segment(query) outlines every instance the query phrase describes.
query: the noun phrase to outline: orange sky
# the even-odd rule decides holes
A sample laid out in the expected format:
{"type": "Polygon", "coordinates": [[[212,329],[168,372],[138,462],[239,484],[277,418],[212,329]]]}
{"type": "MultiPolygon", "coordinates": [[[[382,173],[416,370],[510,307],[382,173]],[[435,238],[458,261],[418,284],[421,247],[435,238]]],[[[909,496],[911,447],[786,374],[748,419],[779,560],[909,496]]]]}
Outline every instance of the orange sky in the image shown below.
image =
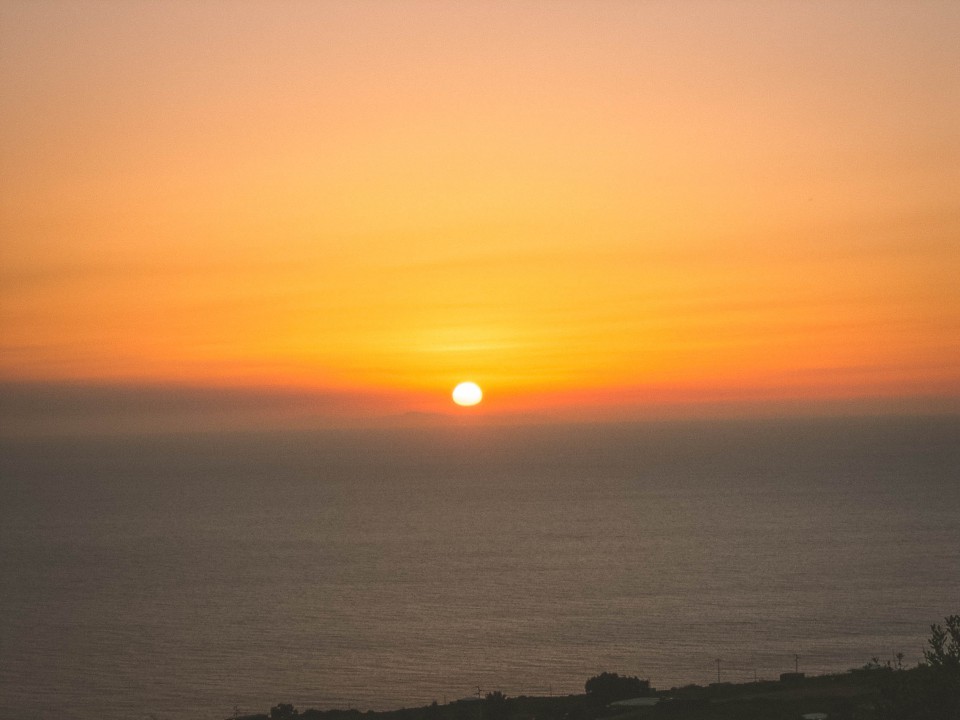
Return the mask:
{"type": "Polygon", "coordinates": [[[744,403],[925,398],[960,408],[960,4],[955,2],[327,2],[0,2],[0,381],[293,388],[340,395],[355,415],[450,410],[449,389],[462,378],[476,380],[487,392],[482,411],[632,417],[650,410],[744,403]]]}

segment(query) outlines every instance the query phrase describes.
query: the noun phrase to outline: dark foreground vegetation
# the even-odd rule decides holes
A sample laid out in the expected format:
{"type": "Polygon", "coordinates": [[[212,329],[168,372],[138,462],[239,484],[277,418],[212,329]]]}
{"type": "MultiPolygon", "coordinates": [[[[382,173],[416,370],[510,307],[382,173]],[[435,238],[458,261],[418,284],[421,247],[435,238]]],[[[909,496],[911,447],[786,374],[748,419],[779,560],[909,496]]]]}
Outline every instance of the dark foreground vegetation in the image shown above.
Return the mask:
{"type": "Polygon", "coordinates": [[[796,720],[824,718],[828,720],[960,720],[960,615],[947,617],[945,626],[933,624],[922,664],[912,668],[903,667],[901,654],[884,663],[875,658],[863,667],[843,674],[805,678],[802,674],[788,673],[779,680],[739,684],[719,683],[704,687],[694,685],[658,692],[645,680],[605,672],[586,681],[584,694],[555,697],[508,697],[496,690],[483,699],[461,700],[446,704],[382,712],[350,710],[299,710],[288,704],[275,705],[268,714],[249,715],[240,720],[442,720],[796,720]]]}

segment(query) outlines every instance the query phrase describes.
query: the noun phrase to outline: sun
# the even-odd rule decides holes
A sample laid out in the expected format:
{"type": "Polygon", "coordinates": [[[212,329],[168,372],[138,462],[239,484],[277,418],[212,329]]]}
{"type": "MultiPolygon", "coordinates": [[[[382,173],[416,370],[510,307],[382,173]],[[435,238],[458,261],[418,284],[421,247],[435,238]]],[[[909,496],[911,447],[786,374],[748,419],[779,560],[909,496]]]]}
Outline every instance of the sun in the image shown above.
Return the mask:
{"type": "Polygon", "coordinates": [[[475,382],[462,382],[455,387],[452,393],[453,400],[457,405],[464,406],[472,406],[478,404],[482,400],[483,394],[482,390],[475,382]]]}

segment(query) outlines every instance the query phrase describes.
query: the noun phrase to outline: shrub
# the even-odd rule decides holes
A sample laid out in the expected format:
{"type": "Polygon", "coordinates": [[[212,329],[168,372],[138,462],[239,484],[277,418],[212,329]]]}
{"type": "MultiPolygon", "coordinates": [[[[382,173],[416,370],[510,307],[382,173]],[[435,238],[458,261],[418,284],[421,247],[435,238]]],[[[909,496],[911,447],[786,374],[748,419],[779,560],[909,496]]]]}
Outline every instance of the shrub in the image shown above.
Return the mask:
{"type": "Polygon", "coordinates": [[[649,680],[641,680],[637,677],[621,676],[615,673],[604,672],[591,678],[585,682],[585,689],[588,696],[597,702],[607,704],[619,700],[645,696],[650,694],[650,685],[649,680]]]}
{"type": "Polygon", "coordinates": [[[929,649],[924,650],[925,661],[914,669],[905,671],[899,668],[895,671],[888,665],[881,677],[879,715],[882,720],[957,720],[960,716],[960,614],[946,617],[946,629],[938,624],[931,625],[931,636],[928,641],[929,649]]]}

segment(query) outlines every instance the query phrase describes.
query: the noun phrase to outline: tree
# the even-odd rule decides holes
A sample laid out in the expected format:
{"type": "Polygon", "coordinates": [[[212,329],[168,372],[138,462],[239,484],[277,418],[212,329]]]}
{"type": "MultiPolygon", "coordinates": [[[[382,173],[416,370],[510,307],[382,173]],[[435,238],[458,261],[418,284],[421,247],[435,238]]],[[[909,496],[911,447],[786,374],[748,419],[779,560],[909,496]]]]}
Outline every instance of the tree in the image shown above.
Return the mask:
{"type": "Polygon", "coordinates": [[[931,625],[931,637],[928,641],[930,649],[924,649],[924,656],[927,663],[933,667],[958,670],[960,666],[960,615],[952,615],[945,618],[946,630],[938,624],[931,625]]]}
{"type": "Polygon", "coordinates": [[[880,720],[957,720],[960,716],[960,615],[952,615],[945,618],[946,628],[938,624],[931,625],[931,636],[928,641],[929,648],[924,650],[924,662],[912,670],[894,669],[888,664],[881,678],[880,692],[881,700],[878,710],[880,720]]]}
{"type": "Polygon", "coordinates": [[[507,696],[498,690],[487,694],[482,706],[482,712],[483,720],[505,720],[508,714],[508,709],[507,696]]]}
{"type": "Polygon", "coordinates": [[[620,700],[650,695],[650,687],[649,680],[641,680],[636,677],[620,676],[616,673],[603,672],[599,675],[592,677],[586,681],[585,688],[587,695],[595,701],[602,704],[607,704],[620,700]]]}

